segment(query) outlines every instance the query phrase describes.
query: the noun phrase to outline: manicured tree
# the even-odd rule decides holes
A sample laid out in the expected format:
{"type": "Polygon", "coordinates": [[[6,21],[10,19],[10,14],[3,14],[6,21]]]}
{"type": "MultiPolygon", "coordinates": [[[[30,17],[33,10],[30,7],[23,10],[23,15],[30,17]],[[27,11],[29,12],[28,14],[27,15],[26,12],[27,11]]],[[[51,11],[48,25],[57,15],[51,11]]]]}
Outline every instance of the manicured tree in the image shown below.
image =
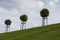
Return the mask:
{"type": "Polygon", "coordinates": [[[21,15],[20,18],[21,22],[22,21],[21,23],[22,27],[22,31],[25,24],[25,29],[26,27],[26,23],[28,19],[28,16],[24,14],[25,15],[21,15]]]}
{"type": "Polygon", "coordinates": [[[49,10],[45,8],[41,10],[40,13],[40,14],[42,18],[42,25],[45,26],[45,18],[46,20],[46,26],[47,24],[48,18],[47,18],[49,15],[49,10]]]}
{"type": "Polygon", "coordinates": [[[7,32],[9,27],[10,27],[11,23],[11,21],[12,20],[9,19],[5,20],[5,22],[6,26],[7,24],[6,28],[6,32],[7,32]]]}

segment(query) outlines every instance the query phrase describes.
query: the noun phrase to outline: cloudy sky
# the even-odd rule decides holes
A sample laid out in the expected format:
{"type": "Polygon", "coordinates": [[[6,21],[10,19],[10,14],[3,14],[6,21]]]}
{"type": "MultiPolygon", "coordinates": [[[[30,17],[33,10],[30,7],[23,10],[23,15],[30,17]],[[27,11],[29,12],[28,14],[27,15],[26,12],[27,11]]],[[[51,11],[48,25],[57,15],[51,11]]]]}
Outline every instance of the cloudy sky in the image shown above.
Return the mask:
{"type": "Polygon", "coordinates": [[[50,13],[49,17],[48,18],[48,24],[51,24],[60,23],[60,17],[59,19],[60,15],[60,0],[0,0],[0,33],[3,32],[5,32],[5,28],[6,24],[5,26],[4,21],[7,19],[11,19],[12,23],[10,27],[10,31],[12,31],[19,30],[21,25],[20,22],[21,24],[20,18],[19,20],[20,15],[24,14],[28,15],[27,28],[32,28],[37,26],[41,26],[41,22],[42,18],[40,17],[40,13],[41,9],[45,8],[49,9],[50,13]]]}

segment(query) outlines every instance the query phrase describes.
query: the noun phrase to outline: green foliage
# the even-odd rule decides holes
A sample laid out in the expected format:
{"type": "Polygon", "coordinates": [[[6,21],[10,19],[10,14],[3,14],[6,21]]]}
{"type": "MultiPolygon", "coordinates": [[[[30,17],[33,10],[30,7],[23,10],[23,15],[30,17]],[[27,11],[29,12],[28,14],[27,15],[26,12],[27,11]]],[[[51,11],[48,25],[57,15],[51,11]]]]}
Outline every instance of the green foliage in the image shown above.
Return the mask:
{"type": "Polygon", "coordinates": [[[42,9],[40,12],[41,17],[48,17],[49,15],[49,10],[47,9],[42,9]]]}
{"type": "Polygon", "coordinates": [[[5,21],[6,26],[7,25],[11,25],[11,21],[12,20],[8,19],[6,20],[5,21]]]}
{"type": "Polygon", "coordinates": [[[20,18],[21,21],[26,22],[28,18],[27,15],[21,15],[20,18]]]}
{"type": "Polygon", "coordinates": [[[60,40],[60,24],[56,24],[52,25],[41,27],[40,26],[35,28],[28,29],[16,31],[12,32],[4,33],[0,34],[0,39],[3,40],[60,40]]]}

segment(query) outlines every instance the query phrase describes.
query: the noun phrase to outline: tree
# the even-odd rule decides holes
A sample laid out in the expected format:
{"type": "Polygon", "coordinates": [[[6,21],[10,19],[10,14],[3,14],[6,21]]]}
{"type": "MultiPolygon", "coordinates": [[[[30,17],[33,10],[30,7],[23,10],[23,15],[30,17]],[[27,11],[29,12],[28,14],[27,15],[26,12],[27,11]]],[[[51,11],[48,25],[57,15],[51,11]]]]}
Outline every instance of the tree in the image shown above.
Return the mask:
{"type": "Polygon", "coordinates": [[[6,28],[6,32],[7,32],[9,27],[10,27],[11,23],[11,21],[12,20],[9,19],[5,20],[5,22],[6,26],[7,24],[6,28]]]}
{"type": "Polygon", "coordinates": [[[25,15],[21,15],[20,18],[21,22],[22,21],[21,23],[22,27],[22,31],[25,24],[25,29],[26,27],[26,23],[28,19],[28,16],[24,14],[25,15]]]}
{"type": "Polygon", "coordinates": [[[47,18],[49,15],[49,10],[45,8],[40,11],[40,15],[42,18],[42,25],[45,26],[45,18],[46,20],[46,26],[47,24],[48,18],[47,18]]]}

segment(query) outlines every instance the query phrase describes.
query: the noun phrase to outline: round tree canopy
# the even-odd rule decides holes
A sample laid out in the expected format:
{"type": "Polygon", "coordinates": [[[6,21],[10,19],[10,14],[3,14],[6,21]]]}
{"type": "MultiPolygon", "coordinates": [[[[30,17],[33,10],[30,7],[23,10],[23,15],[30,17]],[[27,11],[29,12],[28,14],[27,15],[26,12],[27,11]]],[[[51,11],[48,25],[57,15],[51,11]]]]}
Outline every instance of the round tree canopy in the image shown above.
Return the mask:
{"type": "Polygon", "coordinates": [[[28,16],[26,15],[21,15],[20,18],[21,21],[26,22],[28,18],[28,16]]]}
{"type": "Polygon", "coordinates": [[[11,25],[11,21],[12,20],[8,19],[6,20],[5,21],[6,26],[7,25],[11,25]]]}
{"type": "Polygon", "coordinates": [[[49,10],[47,9],[42,9],[40,12],[41,17],[48,17],[49,15],[49,10]]]}

